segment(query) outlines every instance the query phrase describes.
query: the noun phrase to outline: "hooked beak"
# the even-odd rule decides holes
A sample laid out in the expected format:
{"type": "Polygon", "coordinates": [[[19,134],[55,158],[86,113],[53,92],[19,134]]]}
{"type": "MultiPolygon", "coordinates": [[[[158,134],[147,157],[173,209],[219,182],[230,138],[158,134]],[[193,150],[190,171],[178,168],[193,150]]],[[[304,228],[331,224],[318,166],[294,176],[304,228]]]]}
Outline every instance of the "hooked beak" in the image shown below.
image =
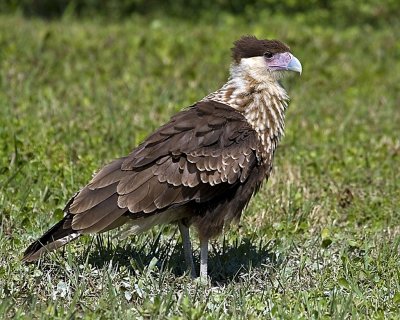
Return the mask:
{"type": "Polygon", "coordinates": [[[300,73],[301,75],[302,71],[302,66],[300,62],[295,56],[291,55],[291,59],[288,65],[287,66],[287,70],[288,70],[300,73]]]}
{"type": "Polygon", "coordinates": [[[283,52],[285,53],[280,53],[275,55],[271,60],[267,61],[267,64],[270,69],[275,70],[281,70],[292,71],[297,72],[301,74],[302,72],[302,66],[300,62],[295,56],[288,52],[283,52]]]}

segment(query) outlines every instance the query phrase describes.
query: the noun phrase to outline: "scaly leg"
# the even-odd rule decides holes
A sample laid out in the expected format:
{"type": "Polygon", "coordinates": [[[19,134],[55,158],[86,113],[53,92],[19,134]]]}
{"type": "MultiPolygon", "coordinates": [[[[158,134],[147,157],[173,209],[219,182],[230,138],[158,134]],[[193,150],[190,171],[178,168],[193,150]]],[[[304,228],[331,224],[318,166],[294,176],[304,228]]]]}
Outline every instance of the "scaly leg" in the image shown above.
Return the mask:
{"type": "Polygon", "coordinates": [[[188,269],[190,269],[191,276],[192,278],[196,278],[197,277],[194,264],[192,250],[189,233],[189,228],[182,223],[182,221],[179,221],[178,224],[179,228],[182,238],[184,254],[185,259],[188,269]]]}
{"type": "Polygon", "coordinates": [[[207,270],[208,260],[208,239],[202,239],[201,237],[200,242],[200,277],[201,281],[208,281],[208,274],[207,270]]]}

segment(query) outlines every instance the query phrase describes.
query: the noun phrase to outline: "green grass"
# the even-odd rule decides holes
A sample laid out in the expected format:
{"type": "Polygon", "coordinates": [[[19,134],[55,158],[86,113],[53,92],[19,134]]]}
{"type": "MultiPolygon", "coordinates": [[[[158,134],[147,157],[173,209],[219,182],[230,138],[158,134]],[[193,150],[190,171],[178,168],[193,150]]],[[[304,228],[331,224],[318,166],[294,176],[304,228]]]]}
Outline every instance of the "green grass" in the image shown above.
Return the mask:
{"type": "Polygon", "coordinates": [[[256,22],[227,15],[207,22],[160,18],[133,17],[119,23],[90,20],[61,19],[51,22],[4,15],[0,17],[0,313],[7,318],[119,318],[255,319],[268,318],[301,319],[355,318],[396,319],[399,313],[400,295],[400,172],[400,47],[396,33],[400,24],[338,27],[307,22],[307,16],[286,18],[261,14],[256,22]],[[112,159],[124,155],[178,110],[191,104],[223,84],[228,74],[231,43],[241,35],[248,34],[284,40],[303,64],[303,76],[286,79],[285,85],[292,99],[287,115],[287,132],[276,154],[273,176],[246,209],[239,226],[235,226],[213,241],[209,266],[212,282],[208,288],[192,281],[185,274],[180,238],[175,226],[162,227],[122,242],[112,238],[113,232],[97,237],[86,237],[47,257],[41,265],[22,265],[19,260],[26,246],[60,218],[65,202],[89,180],[93,172],[112,159]]]}

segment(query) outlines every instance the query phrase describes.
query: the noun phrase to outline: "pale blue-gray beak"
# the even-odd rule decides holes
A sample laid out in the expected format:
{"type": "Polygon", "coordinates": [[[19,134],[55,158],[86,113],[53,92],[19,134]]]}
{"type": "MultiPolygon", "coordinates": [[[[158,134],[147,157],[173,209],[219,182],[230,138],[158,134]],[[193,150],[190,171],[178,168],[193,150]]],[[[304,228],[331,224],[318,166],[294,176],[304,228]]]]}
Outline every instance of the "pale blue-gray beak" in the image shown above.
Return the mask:
{"type": "Polygon", "coordinates": [[[291,54],[291,59],[288,65],[287,66],[287,70],[288,70],[300,73],[301,75],[302,71],[302,66],[300,62],[296,57],[291,54]]]}

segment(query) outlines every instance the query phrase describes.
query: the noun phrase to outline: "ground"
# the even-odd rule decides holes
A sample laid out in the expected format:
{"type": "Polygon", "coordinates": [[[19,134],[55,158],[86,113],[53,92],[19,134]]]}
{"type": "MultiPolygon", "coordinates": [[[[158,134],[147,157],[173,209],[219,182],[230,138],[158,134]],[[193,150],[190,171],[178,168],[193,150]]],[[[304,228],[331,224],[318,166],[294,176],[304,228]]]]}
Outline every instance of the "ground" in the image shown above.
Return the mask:
{"type": "MultiPolygon", "coordinates": [[[[226,14],[208,23],[177,18],[133,17],[120,22],[89,19],[66,18],[52,21],[8,15],[0,17],[0,302],[0,314],[17,318],[116,318],[258,319],[361,318],[394,319],[398,317],[400,298],[400,190],[400,111],[400,47],[395,30],[400,26],[391,24],[321,25],[300,17],[291,19],[264,13],[255,23],[226,14]],[[211,244],[209,269],[211,280],[208,286],[192,281],[185,273],[180,237],[176,226],[160,227],[140,236],[118,241],[112,232],[96,237],[85,237],[50,255],[41,264],[25,265],[19,261],[24,249],[62,216],[62,209],[69,198],[86,183],[98,168],[113,159],[126,154],[152,131],[182,108],[188,106],[223,84],[228,74],[231,43],[243,34],[254,34],[260,37],[282,39],[304,65],[301,77],[293,75],[283,82],[292,100],[287,112],[286,133],[276,154],[273,174],[243,214],[240,224],[233,226],[211,244]]],[[[195,256],[198,264],[198,242],[194,242],[195,256]]]]}

